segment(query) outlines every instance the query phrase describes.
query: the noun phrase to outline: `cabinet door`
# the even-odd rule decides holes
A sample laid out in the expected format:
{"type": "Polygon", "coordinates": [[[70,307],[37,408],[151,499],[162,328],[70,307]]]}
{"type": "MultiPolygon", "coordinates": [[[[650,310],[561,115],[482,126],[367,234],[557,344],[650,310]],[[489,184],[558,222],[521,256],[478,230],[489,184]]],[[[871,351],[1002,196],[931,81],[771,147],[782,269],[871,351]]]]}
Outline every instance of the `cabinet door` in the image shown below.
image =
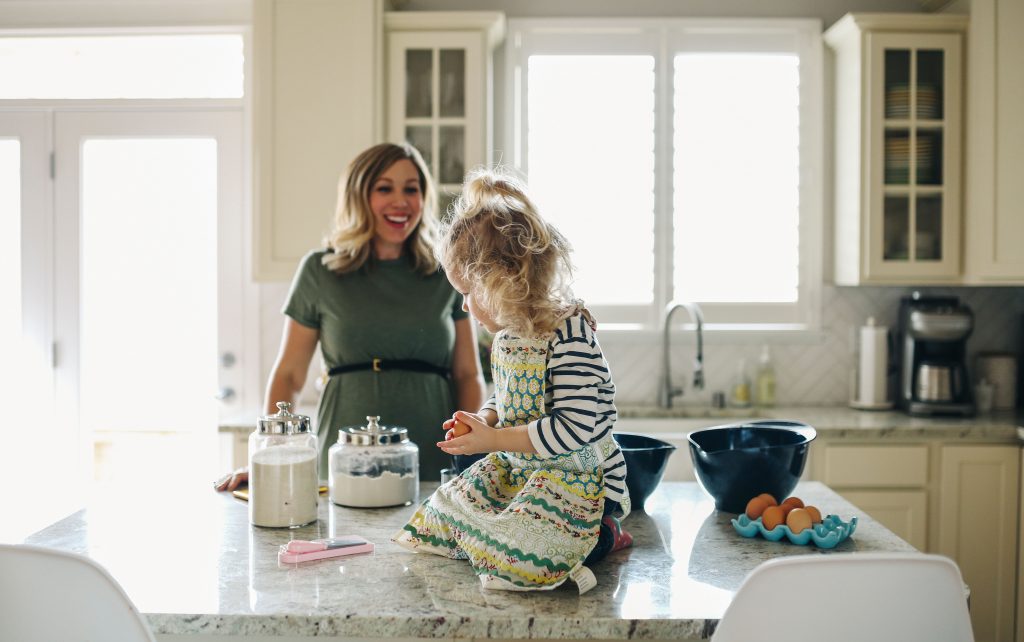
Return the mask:
{"type": "Polygon", "coordinates": [[[461,187],[466,171],[486,161],[486,107],[485,48],[483,34],[460,31],[432,31],[428,32],[397,32],[388,35],[389,77],[388,138],[394,142],[407,141],[418,149],[429,166],[440,191],[439,207],[442,213],[461,187]]]}
{"type": "Polygon", "coordinates": [[[942,449],[938,542],[938,552],[955,560],[959,566],[965,582],[971,589],[970,608],[973,628],[977,640],[1008,640],[1013,637],[1016,600],[1017,540],[1019,485],[1019,448],[1015,446],[947,446],[942,449]]]}
{"type": "Polygon", "coordinates": [[[336,203],[338,180],[349,162],[360,152],[379,140],[381,129],[379,89],[382,1],[378,0],[257,0],[253,6],[253,144],[254,276],[256,280],[290,280],[302,256],[321,245],[322,238],[329,229],[336,203]]]}
{"type": "Polygon", "coordinates": [[[1019,73],[1024,63],[1024,40],[1019,35],[1024,28],[1024,4],[1018,0],[972,0],[967,55],[968,74],[966,156],[965,178],[966,182],[965,276],[968,281],[1024,285],[1024,216],[1024,119],[1024,74],[1019,73]]]}
{"type": "Polygon", "coordinates": [[[867,83],[864,108],[868,117],[867,139],[869,199],[865,233],[868,243],[865,272],[875,282],[887,280],[950,281],[960,274],[960,227],[961,35],[953,34],[868,33],[867,38],[867,83]]]}
{"type": "MultiPolygon", "coordinates": [[[[927,551],[927,495],[925,491],[861,491],[836,488],[835,490],[847,500],[920,551],[927,551]]],[[[828,507],[822,507],[824,513],[828,507]]],[[[850,516],[842,516],[845,520],[850,516]]]]}

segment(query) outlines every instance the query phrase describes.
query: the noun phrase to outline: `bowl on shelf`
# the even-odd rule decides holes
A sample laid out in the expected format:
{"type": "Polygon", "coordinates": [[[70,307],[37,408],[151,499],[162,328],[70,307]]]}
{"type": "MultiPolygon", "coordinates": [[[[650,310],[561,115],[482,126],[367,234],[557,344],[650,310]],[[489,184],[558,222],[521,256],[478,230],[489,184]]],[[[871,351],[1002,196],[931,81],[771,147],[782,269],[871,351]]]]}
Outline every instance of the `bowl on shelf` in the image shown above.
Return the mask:
{"type": "Polygon", "coordinates": [[[638,433],[620,432],[613,432],[613,436],[623,454],[626,464],[626,481],[632,509],[642,511],[646,500],[659,484],[664,473],[670,455],[675,451],[676,447],[670,443],[638,433]]]}
{"type": "Polygon", "coordinates": [[[816,438],[816,430],[807,424],[781,420],[759,420],[699,429],[688,434],[688,441],[697,479],[702,488],[714,499],[717,510],[733,513],[742,513],[750,499],[762,493],[771,493],[779,502],[793,491],[804,469],[810,444],[816,438]]]}

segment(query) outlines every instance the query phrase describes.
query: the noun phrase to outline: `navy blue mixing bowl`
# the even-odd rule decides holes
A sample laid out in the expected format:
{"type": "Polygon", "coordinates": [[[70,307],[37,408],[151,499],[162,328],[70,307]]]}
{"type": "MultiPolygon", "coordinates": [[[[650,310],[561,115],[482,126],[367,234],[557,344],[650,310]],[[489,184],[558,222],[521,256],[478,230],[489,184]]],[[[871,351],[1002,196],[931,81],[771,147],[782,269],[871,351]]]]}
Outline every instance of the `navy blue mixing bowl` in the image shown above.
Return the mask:
{"type": "Polygon", "coordinates": [[[623,454],[626,464],[626,482],[631,504],[633,510],[642,510],[646,500],[655,489],[662,477],[670,455],[675,451],[676,447],[670,443],[638,433],[614,432],[613,436],[623,454]]]}
{"type": "Polygon", "coordinates": [[[695,472],[699,483],[714,500],[718,510],[734,513],[742,513],[750,499],[762,493],[770,493],[780,502],[793,491],[804,469],[811,441],[816,438],[816,430],[807,424],[780,420],[760,420],[701,429],[689,433],[688,439],[695,472]]]}

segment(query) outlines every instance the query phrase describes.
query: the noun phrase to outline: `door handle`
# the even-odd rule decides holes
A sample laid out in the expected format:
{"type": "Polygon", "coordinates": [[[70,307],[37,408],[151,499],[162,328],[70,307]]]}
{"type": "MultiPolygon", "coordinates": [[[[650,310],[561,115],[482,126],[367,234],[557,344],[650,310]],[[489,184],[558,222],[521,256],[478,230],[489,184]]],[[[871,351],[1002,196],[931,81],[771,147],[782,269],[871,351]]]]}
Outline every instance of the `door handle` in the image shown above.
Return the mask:
{"type": "Polygon", "coordinates": [[[233,388],[229,387],[221,387],[214,396],[214,398],[220,401],[227,401],[235,396],[235,392],[233,388]]]}

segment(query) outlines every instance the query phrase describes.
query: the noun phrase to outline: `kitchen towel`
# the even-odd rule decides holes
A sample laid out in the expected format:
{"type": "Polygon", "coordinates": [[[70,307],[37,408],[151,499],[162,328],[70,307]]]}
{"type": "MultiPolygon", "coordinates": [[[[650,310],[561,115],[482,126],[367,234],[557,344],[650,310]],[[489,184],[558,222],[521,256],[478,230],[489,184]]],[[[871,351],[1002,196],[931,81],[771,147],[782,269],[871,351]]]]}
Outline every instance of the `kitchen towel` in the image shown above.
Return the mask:
{"type": "Polygon", "coordinates": [[[1016,401],[1017,385],[1016,381],[1017,369],[1017,360],[1011,353],[979,353],[976,358],[975,381],[985,380],[994,385],[993,402],[993,409],[999,410],[1012,409],[1016,407],[1016,401]]]}
{"type": "Polygon", "coordinates": [[[860,327],[860,343],[858,401],[859,405],[868,406],[878,405],[887,403],[887,373],[888,351],[887,339],[888,327],[876,325],[874,317],[868,317],[867,325],[860,327]]]}

